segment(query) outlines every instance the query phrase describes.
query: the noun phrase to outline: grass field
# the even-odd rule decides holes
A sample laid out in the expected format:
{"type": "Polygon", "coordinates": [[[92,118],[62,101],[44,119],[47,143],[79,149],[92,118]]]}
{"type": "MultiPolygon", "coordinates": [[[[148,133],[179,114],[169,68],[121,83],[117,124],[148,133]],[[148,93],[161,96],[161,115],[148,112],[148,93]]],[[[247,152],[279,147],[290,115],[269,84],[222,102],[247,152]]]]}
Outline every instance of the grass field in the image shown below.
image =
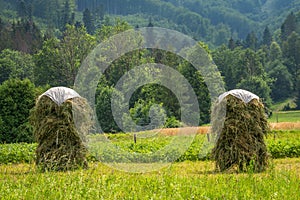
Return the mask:
{"type": "Polygon", "coordinates": [[[269,171],[259,174],[250,173],[238,174],[231,172],[221,174],[214,171],[214,166],[212,162],[185,162],[173,164],[169,167],[156,172],[141,174],[134,174],[117,171],[104,165],[99,163],[95,163],[91,165],[90,169],[64,173],[38,173],[33,165],[24,164],[11,166],[12,165],[4,165],[0,166],[0,199],[281,199],[300,199],[299,186],[300,188],[300,159],[283,159],[274,161],[269,171]]]}
{"type": "Polygon", "coordinates": [[[273,112],[273,114],[269,120],[269,122],[276,122],[274,123],[283,122],[300,122],[300,111],[291,111],[287,112],[273,112]]]}
{"type": "MultiPolygon", "coordinates": [[[[256,174],[251,172],[237,174],[234,170],[224,173],[220,173],[215,170],[214,162],[210,161],[191,161],[177,162],[165,168],[149,173],[130,173],[122,172],[98,162],[90,162],[90,166],[88,170],[80,170],[69,172],[52,172],[42,173],[37,170],[34,164],[12,164],[0,165],[0,199],[110,199],[223,199],[300,199],[300,158],[288,158],[284,159],[277,159],[271,160],[270,168],[265,172],[256,174]]],[[[288,141],[295,141],[299,139],[300,131],[284,131],[268,135],[267,142],[288,141]]],[[[132,138],[128,137],[126,141],[125,135],[111,135],[111,140],[115,143],[126,149],[131,148],[132,138]]],[[[150,139],[143,141],[139,138],[137,148],[130,150],[139,152],[147,149],[156,148],[154,144],[158,146],[157,141],[150,139]]],[[[144,164],[127,165],[127,168],[140,167],[144,167],[151,164],[144,163],[144,164]]],[[[160,139],[161,144],[166,141],[160,139]]],[[[280,151],[286,150],[285,147],[280,151]]],[[[197,147],[193,150],[199,150],[197,147]]]]}

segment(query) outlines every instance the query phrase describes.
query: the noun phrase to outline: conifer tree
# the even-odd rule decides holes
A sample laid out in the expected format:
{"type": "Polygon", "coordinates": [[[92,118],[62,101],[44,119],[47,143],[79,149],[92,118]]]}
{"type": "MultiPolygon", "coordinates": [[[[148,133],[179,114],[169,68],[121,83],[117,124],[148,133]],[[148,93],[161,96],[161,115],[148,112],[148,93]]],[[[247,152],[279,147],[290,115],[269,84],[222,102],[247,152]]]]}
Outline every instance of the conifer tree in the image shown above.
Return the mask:
{"type": "Polygon", "coordinates": [[[296,31],[296,26],[297,28],[296,22],[296,18],[293,12],[289,14],[285,20],[281,27],[281,37],[282,41],[285,41],[288,37],[293,31],[296,31]]]}
{"type": "Polygon", "coordinates": [[[228,47],[231,51],[232,50],[236,47],[236,45],[234,41],[233,38],[229,38],[231,39],[228,41],[228,47]]]}
{"type": "Polygon", "coordinates": [[[252,32],[248,34],[246,38],[245,45],[246,48],[249,48],[253,50],[256,50],[257,46],[258,46],[257,43],[258,40],[254,32],[252,32]]]}
{"type": "Polygon", "coordinates": [[[61,25],[60,30],[63,31],[65,30],[67,24],[70,24],[71,20],[71,11],[70,4],[69,0],[66,0],[64,4],[64,9],[63,7],[62,14],[61,25]]]}
{"type": "Polygon", "coordinates": [[[86,8],[83,13],[83,18],[84,26],[85,26],[87,31],[89,34],[93,34],[95,30],[95,28],[92,15],[89,9],[87,8],[86,8]]]}
{"type": "Polygon", "coordinates": [[[272,41],[272,36],[268,27],[267,25],[266,28],[264,30],[263,35],[263,39],[262,44],[267,46],[269,47],[271,45],[272,41]]]}
{"type": "Polygon", "coordinates": [[[18,1],[17,10],[17,12],[19,17],[24,18],[27,16],[26,9],[26,5],[24,1],[22,0],[20,1],[18,1]]]}

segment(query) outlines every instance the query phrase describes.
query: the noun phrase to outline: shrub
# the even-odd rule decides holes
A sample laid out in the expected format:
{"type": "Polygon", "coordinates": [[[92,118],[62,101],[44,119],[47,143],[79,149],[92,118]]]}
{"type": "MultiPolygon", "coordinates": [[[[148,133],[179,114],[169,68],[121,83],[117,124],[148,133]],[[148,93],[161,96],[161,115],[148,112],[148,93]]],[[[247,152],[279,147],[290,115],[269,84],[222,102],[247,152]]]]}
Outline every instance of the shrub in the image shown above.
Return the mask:
{"type": "Polygon", "coordinates": [[[35,152],[37,145],[38,144],[33,144],[22,143],[18,144],[2,144],[0,148],[0,162],[1,164],[5,164],[14,163],[12,164],[19,163],[29,163],[34,162],[35,156],[35,152]]]}
{"type": "Polygon", "coordinates": [[[165,128],[178,128],[182,126],[182,123],[173,116],[172,116],[168,118],[167,117],[166,123],[164,125],[165,128]]]}
{"type": "Polygon", "coordinates": [[[0,124],[2,124],[0,128],[0,143],[5,143],[28,142],[33,142],[32,129],[28,122],[28,118],[30,114],[30,110],[34,107],[36,94],[36,90],[34,84],[27,79],[23,80],[17,79],[9,79],[3,83],[0,87],[0,124]]]}
{"type": "Polygon", "coordinates": [[[270,141],[268,146],[268,150],[272,156],[272,158],[283,158],[290,157],[288,158],[299,157],[300,155],[300,141],[298,140],[276,140],[274,141],[270,141]]]}

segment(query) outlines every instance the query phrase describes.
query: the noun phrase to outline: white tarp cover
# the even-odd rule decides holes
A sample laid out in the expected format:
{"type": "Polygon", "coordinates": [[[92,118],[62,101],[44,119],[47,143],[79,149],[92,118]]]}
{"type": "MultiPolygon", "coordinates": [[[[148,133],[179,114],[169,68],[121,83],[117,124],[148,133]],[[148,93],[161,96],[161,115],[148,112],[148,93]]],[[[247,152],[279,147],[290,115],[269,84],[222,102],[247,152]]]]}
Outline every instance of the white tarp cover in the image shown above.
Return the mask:
{"type": "Polygon", "coordinates": [[[39,98],[43,96],[47,96],[52,99],[52,101],[56,103],[58,105],[60,105],[66,101],[66,100],[71,99],[76,97],[80,97],[80,96],[77,92],[72,89],[65,87],[54,87],[48,90],[39,97],[39,98]]]}
{"type": "Polygon", "coordinates": [[[234,90],[233,90],[226,92],[223,94],[219,96],[219,102],[220,102],[226,97],[229,95],[231,95],[235,97],[240,99],[246,103],[248,103],[252,100],[255,99],[259,100],[259,97],[256,95],[248,91],[240,89],[236,89],[234,90]]]}

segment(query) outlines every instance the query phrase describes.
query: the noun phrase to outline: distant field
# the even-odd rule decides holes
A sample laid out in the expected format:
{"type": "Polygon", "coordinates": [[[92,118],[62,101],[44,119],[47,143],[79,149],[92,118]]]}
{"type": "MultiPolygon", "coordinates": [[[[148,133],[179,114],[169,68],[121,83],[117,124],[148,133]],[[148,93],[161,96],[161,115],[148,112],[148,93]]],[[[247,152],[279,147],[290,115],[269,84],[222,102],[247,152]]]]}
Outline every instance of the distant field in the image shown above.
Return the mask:
{"type": "Polygon", "coordinates": [[[274,123],[281,122],[300,122],[300,111],[288,111],[286,112],[273,112],[273,113],[270,119],[269,118],[269,122],[276,122],[274,123]]]}

